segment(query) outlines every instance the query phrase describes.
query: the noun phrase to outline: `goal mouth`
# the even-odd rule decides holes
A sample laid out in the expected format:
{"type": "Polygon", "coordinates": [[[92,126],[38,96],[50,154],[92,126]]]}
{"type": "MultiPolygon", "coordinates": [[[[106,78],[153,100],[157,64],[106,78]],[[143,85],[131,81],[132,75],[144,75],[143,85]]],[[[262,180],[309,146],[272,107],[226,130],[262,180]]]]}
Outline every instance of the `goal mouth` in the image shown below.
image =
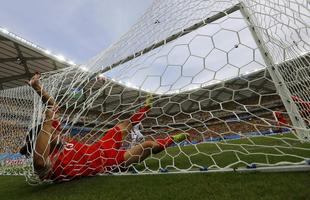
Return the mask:
{"type": "Polygon", "coordinates": [[[81,66],[68,68],[42,74],[39,81],[42,89],[36,90],[29,87],[23,87],[0,91],[1,128],[10,142],[5,150],[9,157],[1,160],[0,174],[25,174],[30,182],[37,173],[32,164],[41,158],[48,167],[48,176],[41,176],[39,182],[46,180],[53,181],[70,180],[76,177],[109,174],[125,175],[132,174],[188,173],[203,172],[268,170],[309,170],[310,136],[309,128],[310,98],[308,89],[310,85],[309,25],[305,23],[309,17],[304,11],[307,7],[304,2],[290,1],[289,8],[283,0],[276,4],[271,1],[260,3],[252,1],[195,1],[187,2],[158,0],[131,30],[112,46],[81,66]],[[28,159],[17,154],[16,146],[23,146],[26,132],[39,125],[43,125],[30,137],[34,150],[28,159]],[[54,141],[51,137],[56,131],[60,132],[62,146],[54,148],[54,141]],[[59,120],[59,130],[48,126],[49,121],[59,120]],[[58,109],[58,113],[50,113],[51,107],[58,109]],[[189,140],[184,134],[191,136],[189,140]]]}

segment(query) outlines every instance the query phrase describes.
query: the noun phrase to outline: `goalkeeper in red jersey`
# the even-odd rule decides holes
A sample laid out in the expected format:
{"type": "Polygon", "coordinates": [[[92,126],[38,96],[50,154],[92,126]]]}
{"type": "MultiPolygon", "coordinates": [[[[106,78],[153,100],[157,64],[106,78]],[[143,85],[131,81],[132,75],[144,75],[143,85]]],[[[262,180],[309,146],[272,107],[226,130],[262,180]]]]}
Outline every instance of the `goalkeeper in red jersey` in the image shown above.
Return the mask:
{"type": "Polygon", "coordinates": [[[124,168],[142,161],[152,154],[157,154],[173,143],[177,143],[187,139],[190,136],[186,133],[182,133],[154,141],[145,141],[127,150],[120,148],[125,137],[131,131],[133,126],[139,123],[145,117],[145,113],[151,109],[151,98],[147,99],[144,107],[140,108],[138,112],[131,116],[129,119],[119,123],[107,131],[103,137],[98,141],[90,145],[78,141],[73,139],[65,141],[60,139],[61,131],[57,113],[58,107],[54,99],[47,94],[43,89],[39,82],[40,75],[36,74],[28,83],[41,97],[42,101],[47,104],[47,108],[45,112],[45,119],[43,123],[35,129],[32,129],[26,137],[26,144],[20,149],[20,153],[29,157],[33,148],[33,165],[35,173],[39,176],[41,180],[51,180],[55,181],[70,180],[76,177],[89,176],[107,172],[116,169],[124,168]],[[35,138],[34,146],[32,148],[31,137],[35,138]]]}

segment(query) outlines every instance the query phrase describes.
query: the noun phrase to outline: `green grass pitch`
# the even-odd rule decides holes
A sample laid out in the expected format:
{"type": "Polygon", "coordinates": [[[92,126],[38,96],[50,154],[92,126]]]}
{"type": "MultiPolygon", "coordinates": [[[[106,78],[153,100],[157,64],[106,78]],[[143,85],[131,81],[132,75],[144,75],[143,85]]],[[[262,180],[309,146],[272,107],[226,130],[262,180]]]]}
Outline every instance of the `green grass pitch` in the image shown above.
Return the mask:
{"type": "Polygon", "coordinates": [[[226,168],[224,167],[234,168],[245,167],[254,163],[258,165],[270,165],[282,162],[291,162],[295,163],[310,159],[310,143],[306,142],[302,143],[291,133],[286,133],[288,134],[245,138],[237,140],[228,140],[215,143],[204,143],[180,147],[168,148],[163,152],[159,154],[151,156],[151,157],[141,164],[136,166],[136,169],[141,172],[156,171],[160,168],[166,168],[171,171],[180,170],[199,170],[200,167],[207,167],[210,169],[226,168]]]}
{"type": "MultiPolygon", "coordinates": [[[[186,199],[271,199],[299,199],[310,199],[310,171],[306,172],[284,172],[270,173],[254,172],[242,173],[238,172],[214,173],[169,174],[128,176],[101,176],[77,179],[70,182],[32,186],[28,185],[23,176],[0,176],[0,199],[16,199],[20,200],[25,199],[60,199],[75,199],[79,200],[94,199],[120,199],[124,200],[155,199],[169,199],[173,200],[186,199]]],[[[291,133],[282,135],[267,137],[262,137],[224,142],[213,144],[201,144],[194,146],[190,146],[169,148],[165,151],[152,157],[136,167],[140,172],[155,171],[160,167],[168,168],[170,172],[176,169],[170,165],[173,165],[179,169],[190,169],[191,165],[215,167],[215,166],[224,167],[232,163],[236,163],[232,167],[245,167],[246,163],[274,163],[282,161],[300,161],[304,158],[310,158],[310,144],[298,142],[291,133]],[[267,146],[252,146],[253,142],[258,145],[261,144],[267,146]]]]}
{"type": "Polygon", "coordinates": [[[22,200],[26,199],[37,200],[63,200],[67,199],[78,200],[98,199],[113,200],[143,200],[150,199],[175,200],[192,199],[196,200],[203,199],[219,199],[223,200],[240,199],[254,200],[258,199],[287,200],[291,199],[302,200],[310,199],[310,172],[292,172],[288,173],[213,173],[156,175],[134,176],[109,176],[85,178],[64,183],[38,186],[31,186],[26,183],[24,177],[0,176],[0,199],[15,199],[22,200]]]}

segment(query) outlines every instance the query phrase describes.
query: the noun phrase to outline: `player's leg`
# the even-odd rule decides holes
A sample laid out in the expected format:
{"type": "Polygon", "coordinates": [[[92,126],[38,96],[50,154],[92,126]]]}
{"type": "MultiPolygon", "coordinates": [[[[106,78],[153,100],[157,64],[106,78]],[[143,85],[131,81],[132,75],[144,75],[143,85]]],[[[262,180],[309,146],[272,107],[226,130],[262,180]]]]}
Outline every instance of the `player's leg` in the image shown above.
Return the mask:
{"type": "Polygon", "coordinates": [[[136,125],[142,121],[145,117],[145,113],[150,110],[150,106],[145,106],[141,108],[140,107],[139,111],[134,114],[130,117],[130,119],[122,121],[115,126],[106,133],[101,140],[102,141],[105,143],[104,147],[109,147],[113,146],[113,148],[117,148],[117,149],[121,147],[121,144],[128,134],[132,131],[133,127],[133,125],[136,125]],[[105,142],[105,141],[109,141],[110,142],[105,142]]]}
{"type": "Polygon", "coordinates": [[[145,117],[146,113],[150,110],[151,107],[147,105],[141,108],[134,114],[130,117],[130,121],[132,124],[134,126],[141,122],[145,117]]]}
{"type": "Polygon", "coordinates": [[[102,143],[105,148],[111,148],[113,145],[113,148],[119,148],[121,143],[128,134],[132,129],[134,125],[136,125],[142,121],[145,117],[146,112],[150,111],[152,98],[151,96],[147,98],[147,99],[144,107],[141,108],[127,120],[125,120],[119,123],[115,126],[107,131],[105,135],[100,139],[102,143]]]}
{"type": "Polygon", "coordinates": [[[154,141],[146,141],[139,144],[126,151],[124,155],[125,165],[126,168],[132,164],[133,164],[141,162],[145,159],[152,154],[155,154],[160,152],[164,150],[165,148],[164,149],[161,145],[154,141]]]}
{"type": "Polygon", "coordinates": [[[117,124],[116,127],[120,130],[122,135],[122,139],[124,139],[132,129],[132,122],[131,124],[130,120],[124,120],[124,121],[117,124]]]}
{"type": "Polygon", "coordinates": [[[141,142],[144,141],[144,137],[140,131],[141,122],[145,117],[147,112],[151,109],[152,105],[153,99],[152,95],[149,95],[146,100],[145,103],[145,105],[141,108],[134,114],[129,118],[129,121],[131,124],[129,132],[127,129],[127,134],[130,133],[131,137],[131,147],[132,147],[141,142]]]}
{"type": "Polygon", "coordinates": [[[176,135],[162,139],[158,139],[155,141],[146,141],[141,143],[126,151],[124,155],[125,164],[125,168],[132,164],[135,164],[141,162],[145,159],[152,154],[156,154],[162,152],[165,148],[169,146],[173,143],[179,143],[187,139],[189,139],[189,134],[187,133],[181,133],[176,135]]]}
{"type": "Polygon", "coordinates": [[[124,121],[119,123],[112,128],[108,130],[100,140],[100,142],[105,149],[116,148],[116,149],[120,148],[121,144],[123,140],[128,134],[129,132],[132,128],[132,126],[129,120],[124,120],[124,121]]]}
{"type": "Polygon", "coordinates": [[[141,108],[127,120],[125,120],[119,123],[112,128],[108,130],[104,136],[100,139],[104,144],[104,146],[109,147],[112,145],[114,145],[113,142],[105,142],[107,141],[111,141],[111,140],[117,143],[121,142],[128,134],[132,129],[134,125],[136,125],[142,121],[145,117],[146,111],[147,113],[150,109],[152,104],[152,96],[148,96],[146,100],[145,105],[141,108]]]}
{"type": "Polygon", "coordinates": [[[107,160],[106,165],[106,167],[110,167],[112,166],[119,165],[124,162],[124,157],[125,151],[120,149],[122,145],[124,139],[132,129],[132,126],[137,124],[141,122],[141,120],[145,118],[145,114],[149,109],[150,111],[150,104],[149,100],[148,100],[145,106],[140,109],[127,120],[125,120],[119,123],[115,126],[107,131],[105,135],[100,139],[100,145],[102,148],[104,152],[105,156],[107,160]]]}

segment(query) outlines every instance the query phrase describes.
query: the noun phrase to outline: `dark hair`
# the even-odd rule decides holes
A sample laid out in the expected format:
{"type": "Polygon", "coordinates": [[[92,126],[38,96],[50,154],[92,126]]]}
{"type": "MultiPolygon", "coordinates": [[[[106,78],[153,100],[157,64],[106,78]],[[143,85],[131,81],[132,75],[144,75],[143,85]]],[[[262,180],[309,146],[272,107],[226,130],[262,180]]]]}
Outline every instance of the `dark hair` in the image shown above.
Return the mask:
{"type": "Polygon", "coordinates": [[[27,158],[31,156],[33,148],[33,141],[31,139],[33,138],[33,134],[35,138],[36,137],[40,131],[41,129],[41,125],[38,125],[38,126],[31,128],[27,135],[26,134],[26,138],[25,143],[23,147],[21,147],[19,152],[21,155],[25,155],[27,158]]]}

